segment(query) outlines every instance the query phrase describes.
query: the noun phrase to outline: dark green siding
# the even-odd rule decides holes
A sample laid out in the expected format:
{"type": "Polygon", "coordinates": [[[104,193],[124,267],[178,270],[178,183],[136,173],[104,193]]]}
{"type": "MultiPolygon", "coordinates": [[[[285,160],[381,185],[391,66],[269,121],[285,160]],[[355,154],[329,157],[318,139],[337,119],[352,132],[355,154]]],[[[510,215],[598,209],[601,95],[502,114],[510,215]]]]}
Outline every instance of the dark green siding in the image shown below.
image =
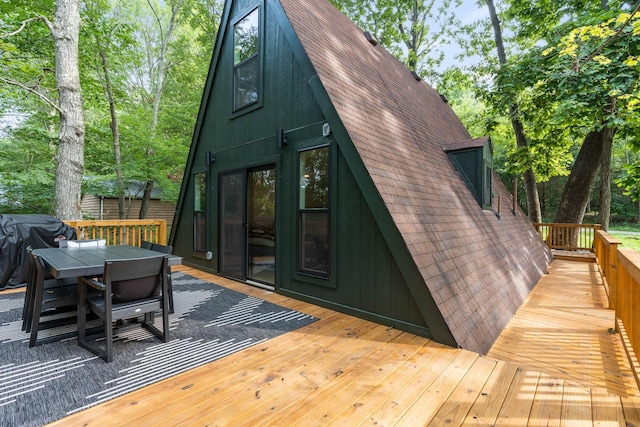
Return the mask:
{"type": "MultiPolygon", "coordinates": [[[[332,272],[330,280],[318,279],[313,280],[297,274],[287,275],[286,279],[280,282],[280,289],[283,293],[291,294],[324,306],[334,307],[392,326],[410,330],[425,335],[429,335],[424,321],[387,244],[351,172],[342,155],[338,152],[334,157],[335,166],[332,171],[336,175],[335,180],[337,184],[332,195],[332,272]]],[[[289,257],[295,261],[295,239],[290,239],[289,257]]],[[[292,228],[296,221],[290,221],[292,228]]],[[[295,269],[295,262],[289,267],[295,269]]]]}
{"type": "MultiPolygon", "coordinates": [[[[227,28],[220,28],[221,33],[226,30],[218,56],[219,60],[210,71],[214,80],[203,117],[200,134],[196,136],[197,145],[193,148],[191,170],[186,172],[182,198],[181,216],[175,230],[174,247],[177,252],[183,255],[185,264],[192,265],[216,271],[217,261],[217,175],[222,172],[268,164],[278,164],[283,153],[276,146],[275,132],[279,128],[284,129],[292,143],[297,139],[321,135],[321,125],[325,119],[308,85],[309,76],[295,59],[293,51],[284,33],[278,25],[263,25],[264,44],[261,52],[264,66],[264,86],[262,92],[262,106],[245,114],[234,113],[232,97],[232,58],[233,42],[230,27],[231,18],[227,28]],[[192,218],[193,206],[193,185],[190,181],[193,172],[208,169],[211,192],[208,197],[210,214],[209,231],[209,249],[214,253],[214,259],[209,261],[192,252],[193,224],[192,218]],[[205,166],[207,152],[211,152],[217,159],[209,169],[205,166]]],[[[262,2],[243,1],[234,3],[231,15],[249,10],[252,6],[262,2]]],[[[267,22],[276,22],[273,10],[265,8],[267,22]]],[[[286,172],[278,176],[288,176],[286,172]]]]}
{"type": "Polygon", "coordinates": [[[219,51],[215,52],[209,78],[213,80],[207,98],[203,100],[199,133],[195,135],[182,190],[179,217],[171,237],[175,252],[183,256],[185,264],[216,272],[218,265],[218,179],[220,174],[265,165],[274,165],[277,169],[277,250],[276,291],[305,300],[426,336],[432,336],[409,290],[405,277],[420,277],[413,263],[413,275],[400,270],[399,265],[406,265],[408,260],[396,260],[384,237],[398,231],[382,230],[362,191],[368,191],[369,199],[379,200],[379,195],[370,196],[374,188],[362,189],[370,180],[357,180],[339,147],[352,147],[350,156],[354,156],[351,142],[324,92],[318,89],[318,78],[281,11],[271,0],[265,1],[266,23],[263,33],[262,57],[264,73],[260,107],[248,109],[246,115],[232,111],[232,49],[233,45],[231,23],[238,14],[247,12],[258,2],[234,1],[231,11],[220,30],[222,39],[218,40],[219,51]],[[297,272],[298,150],[328,143],[331,147],[331,230],[330,277],[322,278],[302,275],[297,272]],[[193,174],[204,170],[209,173],[208,212],[208,248],[213,254],[212,261],[193,251],[193,174]],[[284,128],[289,145],[281,150],[276,147],[275,131],[284,128]],[[322,126],[326,121],[337,131],[328,137],[322,137],[322,126]],[[208,151],[216,157],[211,166],[205,165],[208,151]]]}

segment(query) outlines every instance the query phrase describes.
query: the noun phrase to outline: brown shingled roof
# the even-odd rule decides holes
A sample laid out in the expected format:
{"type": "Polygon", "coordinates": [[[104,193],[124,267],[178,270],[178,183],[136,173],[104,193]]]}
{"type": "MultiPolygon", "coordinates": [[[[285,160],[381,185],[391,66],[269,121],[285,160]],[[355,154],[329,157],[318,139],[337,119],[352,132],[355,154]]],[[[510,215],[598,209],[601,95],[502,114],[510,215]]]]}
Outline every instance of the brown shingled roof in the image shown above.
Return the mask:
{"type": "MultiPolygon", "coordinates": [[[[417,81],[409,70],[382,46],[369,43],[363,32],[326,0],[281,0],[282,5],[362,160],[407,246],[451,332],[461,347],[485,353],[546,268],[551,256],[521,211],[497,218],[494,212],[482,210],[445,153],[443,146],[455,146],[461,141],[476,144],[451,108],[436,91],[423,81],[417,81]]],[[[494,174],[494,194],[510,205],[510,194],[494,174]]]]}

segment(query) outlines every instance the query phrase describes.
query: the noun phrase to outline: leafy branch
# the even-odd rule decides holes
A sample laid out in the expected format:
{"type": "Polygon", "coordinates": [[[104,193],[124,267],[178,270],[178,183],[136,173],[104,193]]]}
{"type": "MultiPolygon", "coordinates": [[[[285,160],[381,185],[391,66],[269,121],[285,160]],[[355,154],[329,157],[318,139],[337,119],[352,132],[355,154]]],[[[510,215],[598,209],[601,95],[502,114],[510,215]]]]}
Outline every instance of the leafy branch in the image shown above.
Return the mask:
{"type": "Polygon", "coordinates": [[[54,102],[50,99],[38,91],[34,89],[19,82],[5,78],[0,76],[0,82],[10,85],[16,86],[24,90],[34,94],[44,101],[46,103],[56,110],[61,114],[63,114],[63,112],[59,106],[54,102]]]}
{"type": "Polygon", "coordinates": [[[638,3],[636,7],[632,13],[628,16],[626,20],[620,28],[610,37],[602,44],[589,55],[583,62],[583,64],[590,61],[599,54],[618,37],[619,37],[622,32],[628,25],[640,9],[640,3],[638,3]]]}
{"type": "Polygon", "coordinates": [[[17,35],[23,31],[30,22],[38,21],[42,21],[48,27],[52,34],[54,34],[54,26],[46,17],[42,16],[37,16],[25,20],[21,23],[20,27],[15,31],[10,33],[7,33],[0,35],[0,39],[5,38],[11,37],[17,35]]]}

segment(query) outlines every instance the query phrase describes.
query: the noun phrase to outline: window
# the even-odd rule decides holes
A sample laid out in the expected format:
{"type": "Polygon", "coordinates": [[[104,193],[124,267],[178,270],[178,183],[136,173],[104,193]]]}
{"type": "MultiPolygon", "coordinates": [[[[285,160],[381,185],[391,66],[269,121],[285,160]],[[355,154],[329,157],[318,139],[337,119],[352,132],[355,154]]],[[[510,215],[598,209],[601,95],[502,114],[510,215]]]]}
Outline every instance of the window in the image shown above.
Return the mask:
{"type": "Polygon", "coordinates": [[[325,146],[299,152],[299,192],[298,227],[298,268],[300,272],[326,277],[329,275],[329,251],[330,247],[329,234],[329,146],[325,146]]]}
{"type": "Polygon", "coordinates": [[[206,172],[202,172],[194,174],[194,250],[198,252],[206,252],[206,186],[207,176],[206,172]]]}
{"type": "Polygon", "coordinates": [[[249,105],[256,103],[258,100],[260,71],[259,56],[259,8],[256,8],[234,25],[234,69],[233,74],[234,90],[234,111],[249,105]]]}
{"type": "Polygon", "coordinates": [[[492,185],[493,157],[492,144],[489,137],[483,137],[474,139],[451,143],[445,150],[474,196],[477,201],[483,209],[492,210],[492,185]]]}
{"type": "Polygon", "coordinates": [[[488,166],[485,166],[484,182],[483,201],[483,208],[490,209],[492,205],[492,168],[488,166]]]}

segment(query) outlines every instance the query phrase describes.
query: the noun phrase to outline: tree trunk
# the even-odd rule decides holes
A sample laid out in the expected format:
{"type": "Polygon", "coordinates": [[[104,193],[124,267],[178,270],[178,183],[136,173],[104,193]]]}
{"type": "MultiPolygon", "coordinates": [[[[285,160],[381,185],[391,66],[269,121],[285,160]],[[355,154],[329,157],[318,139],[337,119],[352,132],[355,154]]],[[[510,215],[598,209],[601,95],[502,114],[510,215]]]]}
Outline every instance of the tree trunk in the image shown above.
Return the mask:
{"type": "Polygon", "coordinates": [[[59,145],[57,160],[55,195],[56,217],[65,220],[81,220],[82,216],[80,205],[81,199],[81,187],[84,168],[84,145],[85,129],[83,113],[83,104],[80,83],[78,63],[78,45],[80,22],[79,5],[77,0],[56,0],[55,20],[50,27],[54,40],[55,49],[56,79],[59,94],[60,114],[59,145]]]}
{"type": "Polygon", "coordinates": [[[614,132],[609,129],[605,129],[603,135],[602,146],[602,155],[600,161],[600,176],[601,180],[600,184],[599,201],[599,208],[598,223],[601,224],[603,230],[608,231],[610,219],[611,199],[611,163],[613,140],[614,132]]]}
{"type": "Polygon", "coordinates": [[[106,51],[99,40],[96,40],[100,53],[103,71],[105,78],[105,87],[109,103],[111,119],[110,127],[112,132],[115,166],[117,182],[118,206],[118,219],[125,219],[125,199],[124,184],[121,161],[121,157],[119,135],[119,128],[117,116],[115,99],[111,82],[110,71],[106,55],[106,51]]]}
{"type": "Polygon", "coordinates": [[[543,182],[541,185],[541,197],[539,197],[541,209],[541,216],[543,216],[547,214],[547,182],[543,182]]]}
{"type": "Polygon", "coordinates": [[[143,193],[139,215],[139,219],[144,219],[147,217],[148,209],[150,201],[151,193],[154,185],[153,181],[146,181],[143,193]]]}
{"type": "MultiPolygon", "coordinates": [[[[535,175],[531,166],[524,173],[523,177],[525,192],[527,200],[528,215],[531,222],[539,223],[542,222],[541,209],[535,175]]],[[[519,110],[518,105],[514,103],[509,108],[512,126],[514,130],[516,141],[518,147],[523,147],[528,149],[528,144],[524,128],[519,118],[519,110]]]]}
{"type": "MultiPolygon", "coordinates": [[[[177,0],[175,4],[171,4],[171,14],[168,27],[165,34],[163,31],[160,16],[150,1],[146,1],[156,17],[160,31],[160,54],[158,60],[158,66],[155,84],[155,91],[152,108],[152,139],[156,134],[156,130],[158,123],[159,111],[161,99],[164,89],[164,82],[167,69],[167,54],[169,45],[175,26],[178,13],[183,4],[183,0],[177,0]]],[[[146,218],[152,189],[154,184],[153,180],[150,179],[145,182],[145,186],[139,214],[140,219],[146,218]]],[[[150,156],[153,150],[150,148],[147,149],[147,156],[150,156]]]]}
{"type": "Polygon", "coordinates": [[[556,223],[568,223],[581,224],[583,220],[590,193],[598,168],[593,166],[599,164],[601,160],[603,151],[603,137],[605,133],[611,133],[611,139],[615,132],[610,129],[604,129],[600,131],[592,131],[587,135],[577,156],[566,184],[564,188],[554,221],[556,223]]]}
{"type": "MultiPolygon", "coordinates": [[[[529,219],[533,222],[542,222],[541,215],[540,205],[535,176],[533,170],[530,166],[523,175],[524,187],[527,200],[527,206],[529,219]]],[[[493,0],[486,0],[489,11],[494,32],[499,62],[501,66],[507,63],[506,53],[504,47],[501,27],[494,4],[493,0]]],[[[514,130],[517,146],[528,148],[528,143],[523,125],[519,118],[519,109],[517,104],[514,103],[509,106],[509,110],[512,126],[514,130]]]]}

